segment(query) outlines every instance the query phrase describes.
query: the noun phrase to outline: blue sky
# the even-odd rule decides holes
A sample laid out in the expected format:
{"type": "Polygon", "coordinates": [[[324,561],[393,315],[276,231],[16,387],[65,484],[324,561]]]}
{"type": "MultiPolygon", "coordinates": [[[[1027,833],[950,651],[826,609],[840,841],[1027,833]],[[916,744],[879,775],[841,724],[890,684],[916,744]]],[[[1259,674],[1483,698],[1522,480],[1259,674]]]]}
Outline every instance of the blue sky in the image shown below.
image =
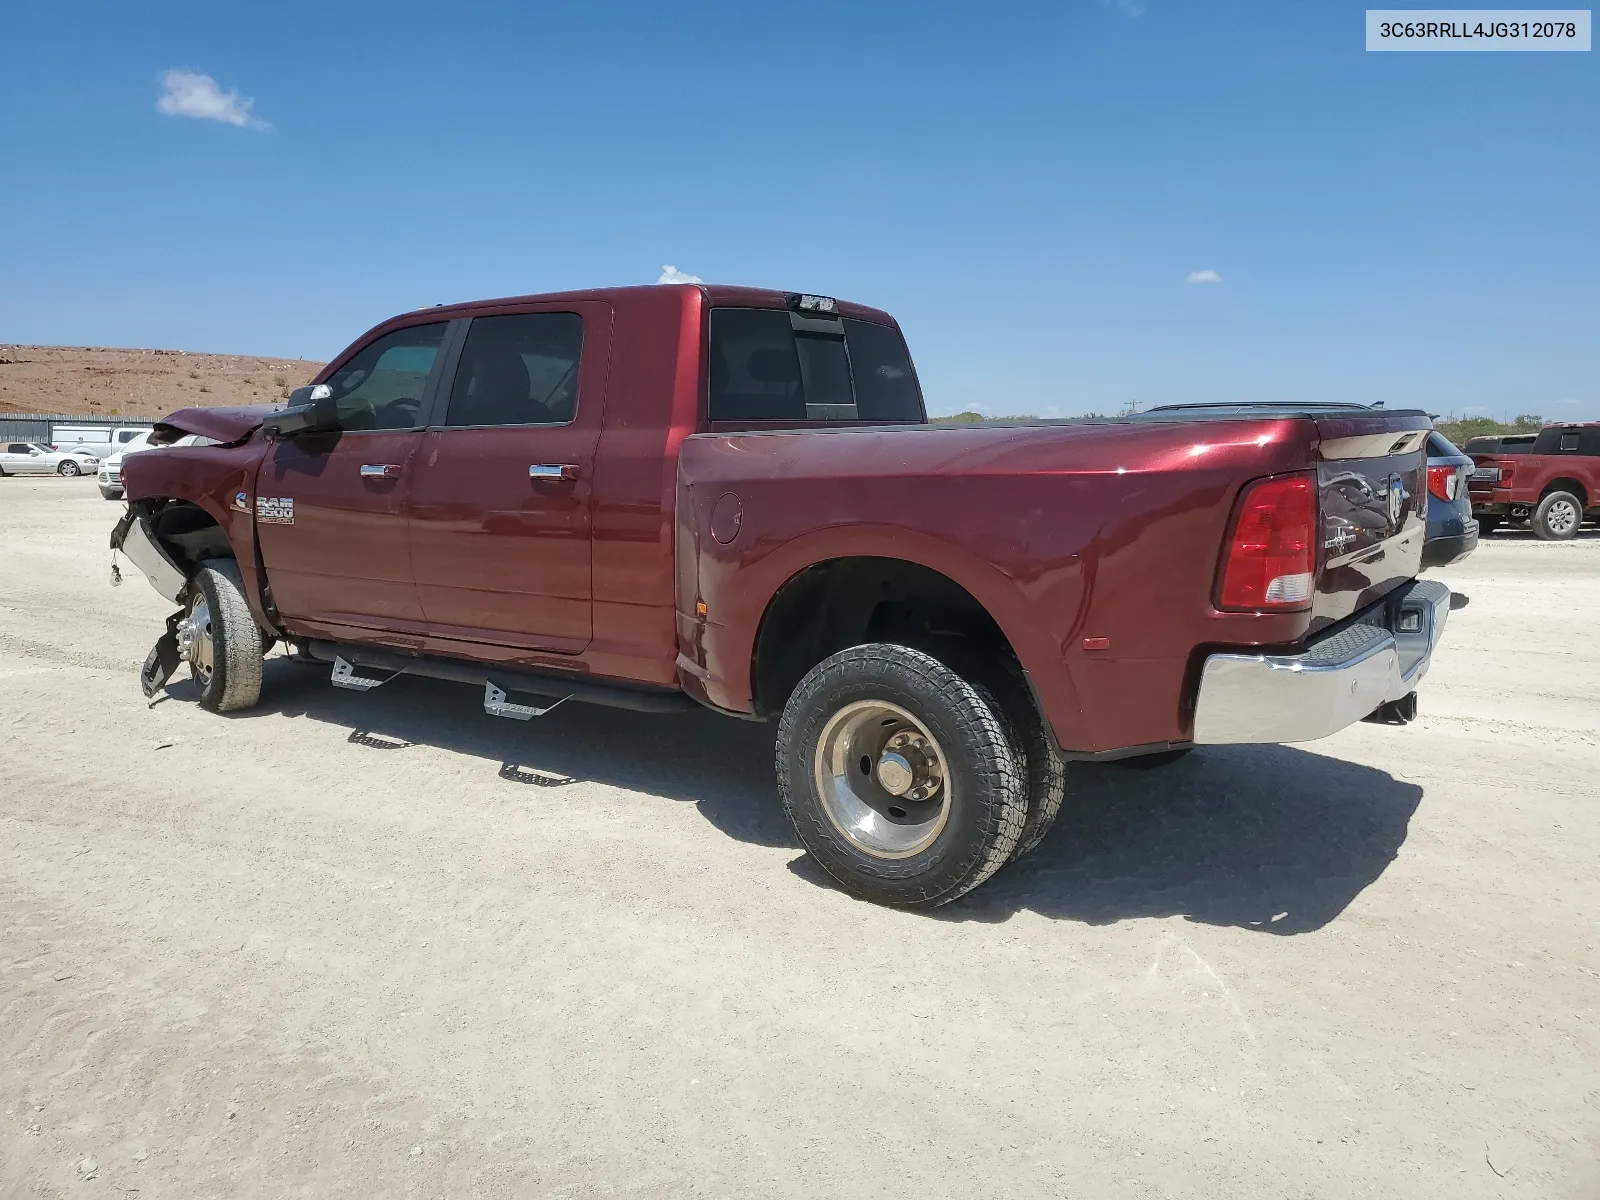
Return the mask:
{"type": "Polygon", "coordinates": [[[1442,410],[1600,417],[1600,65],[1593,54],[1366,54],[1362,6],[1207,0],[1063,0],[1052,5],[525,3],[12,4],[0,88],[0,342],[106,344],[326,358],[380,318],[421,304],[585,286],[654,282],[665,263],[709,280],[824,292],[883,306],[902,319],[933,411],[1072,413],[1162,402],[1261,398],[1378,400],[1442,410]],[[157,110],[164,71],[210,75],[223,95],[210,120],[202,84],[157,110]]]}

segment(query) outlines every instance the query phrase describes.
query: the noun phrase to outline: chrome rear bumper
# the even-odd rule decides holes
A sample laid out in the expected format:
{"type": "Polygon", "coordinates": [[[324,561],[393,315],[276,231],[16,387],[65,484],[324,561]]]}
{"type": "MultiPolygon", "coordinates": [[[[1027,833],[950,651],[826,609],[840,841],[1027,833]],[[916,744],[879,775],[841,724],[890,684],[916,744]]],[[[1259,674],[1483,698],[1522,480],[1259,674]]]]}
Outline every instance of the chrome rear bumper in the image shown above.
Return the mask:
{"type": "Polygon", "coordinates": [[[1324,737],[1364,718],[1389,701],[1400,700],[1415,690],[1426,672],[1450,612],[1450,588],[1436,581],[1417,581],[1362,614],[1362,621],[1309,644],[1305,652],[1289,655],[1222,653],[1210,655],[1203,666],[1195,710],[1193,742],[1200,744],[1304,742],[1324,737]]]}

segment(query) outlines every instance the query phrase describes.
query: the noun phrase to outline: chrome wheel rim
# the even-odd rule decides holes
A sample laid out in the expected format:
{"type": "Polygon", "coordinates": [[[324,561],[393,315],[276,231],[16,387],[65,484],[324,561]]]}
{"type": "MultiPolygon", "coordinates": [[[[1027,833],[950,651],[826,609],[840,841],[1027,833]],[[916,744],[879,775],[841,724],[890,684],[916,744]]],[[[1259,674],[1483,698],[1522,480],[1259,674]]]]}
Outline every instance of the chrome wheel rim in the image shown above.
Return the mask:
{"type": "Polygon", "coordinates": [[[1572,502],[1563,499],[1553,503],[1547,511],[1546,516],[1546,522],[1551,531],[1557,533],[1565,533],[1572,529],[1577,522],[1576,506],[1572,502]]]}
{"type": "Polygon", "coordinates": [[[819,736],[814,758],[814,777],[824,811],[833,827],[856,849],[879,859],[904,859],[923,852],[937,840],[948,822],[952,788],[943,751],[926,727],[906,709],[884,700],[851,702],[832,715],[819,736]]]}
{"type": "Polygon", "coordinates": [[[203,596],[197,596],[187,616],[180,620],[177,627],[177,637],[179,650],[188,664],[194,678],[203,685],[209,683],[214,670],[214,641],[212,620],[208,604],[203,596]]]}
{"type": "Polygon", "coordinates": [[[61,474],[68,477],[72,477],[78,474],[78,469],[74,463],[69,461],[61,464],[59,469],[61,474]]]}

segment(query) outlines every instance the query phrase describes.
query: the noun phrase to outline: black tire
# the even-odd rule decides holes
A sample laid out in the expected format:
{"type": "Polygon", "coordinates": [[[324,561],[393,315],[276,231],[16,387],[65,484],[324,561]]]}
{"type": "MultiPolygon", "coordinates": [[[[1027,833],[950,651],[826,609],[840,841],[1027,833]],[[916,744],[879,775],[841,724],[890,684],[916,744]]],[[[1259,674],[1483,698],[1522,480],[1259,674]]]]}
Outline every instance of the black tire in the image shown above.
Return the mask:
{"type": "Polygon", "coordinates": [[[123,495],[121,490],[102,487],[98,489],[103,498],[107,500],[120,500],[123,495]]]}
{"type": "Polygon", "coordinates": [[[1543,540],[1559,541],[1573,539],[1583,522],[1584,514],[1582,501],[1571,493],[1564,491],[1554,491],[1543,497],[1531,517],[1530,525],[1536,536],[1543,540]]]}
{"type": "Polygon", "coordinates": [[[58,465],[57,471],[61,476],[70,478],[79,476],[81,472],[76,462],[70,459],[66,459],[58,465]]]}
{"type": "Polygon", "coordinates": [[[1173,764],[1192,753],[1193,747],[1185,747],[1147,754],[1139,755],[1121,759],[1111,760],[1115,765],[1136,770],[1144,770],[1160,768],[1173,764]]]}
{"type": "Polygon", "coordinates": [[[968,681],[929,654],[898,644],[880,643],[851,647],[822,661],[799,683],[784,709],[777,736],[777,778],[784,809],[807,851],[843,889],[862,898],[899,907],[927,909],[951,902],[982,883],[1010,858],[1022,834],[1028,811],[1025,777],[999,714],[968,681]],[[940,751],[946,775],[938,794],[944,819],[930,843],[905,857],[888,857],[860,848],[831,817],[817,780],[818,746],[827,728],[855,705],[877,702],[896,706],[925,728],[940,751]]]}
{"type": "Polygon", "coordinates": [[[1485,536],[1493,533],[1501,526],[1503,518],[1499,516],[1487,516],[1478,518],[1479,530],[1480,534],[1485,536]]]}
{"type": "MultiPolygon", "coordinates": [[[[209,610],[212,645],[212,669],[206,678],[191,664],[191,673],[200,691],[199,705],[207,710],[220,713],[252,707],[260,698],[266,638],[249,610],[237,564],[231,559],[215,559],[204,562],[194,577],[190,595],[204,600],[209,610]]],[[[191,598],[191,614],[196,602],[191,598]]]]}
{"type": "Polygon", "coordinates": [[[1026,782],[1027,813],[1021,834],[1008,862],[1015,862],[1027,856],[1043,841],[1058,817],[1066,796],[1066,764],[1021,678],[1008,678],[974,685],[981,696],[1000,717],[1026,782]]]}

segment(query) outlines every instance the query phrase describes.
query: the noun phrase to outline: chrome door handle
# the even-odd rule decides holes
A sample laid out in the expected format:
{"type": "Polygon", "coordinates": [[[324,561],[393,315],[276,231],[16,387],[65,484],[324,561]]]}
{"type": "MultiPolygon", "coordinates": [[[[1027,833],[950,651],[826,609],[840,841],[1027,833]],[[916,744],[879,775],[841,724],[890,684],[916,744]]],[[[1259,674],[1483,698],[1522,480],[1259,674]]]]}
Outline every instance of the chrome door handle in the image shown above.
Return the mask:
{"type": "Polygon", "coordinates": [[[537,464],[529,466],[528,472],[530,479],[541,480],[565,480],[569,481],[578,479],[580,474],[580,468],[578,464],[537,464]]]}
{"type": "Polygon", "coordinates": [[[360,476],[364,479],[398,479],[402,473],[402,466],[398,464],[365,464],[360,467],[360,476]]]}

